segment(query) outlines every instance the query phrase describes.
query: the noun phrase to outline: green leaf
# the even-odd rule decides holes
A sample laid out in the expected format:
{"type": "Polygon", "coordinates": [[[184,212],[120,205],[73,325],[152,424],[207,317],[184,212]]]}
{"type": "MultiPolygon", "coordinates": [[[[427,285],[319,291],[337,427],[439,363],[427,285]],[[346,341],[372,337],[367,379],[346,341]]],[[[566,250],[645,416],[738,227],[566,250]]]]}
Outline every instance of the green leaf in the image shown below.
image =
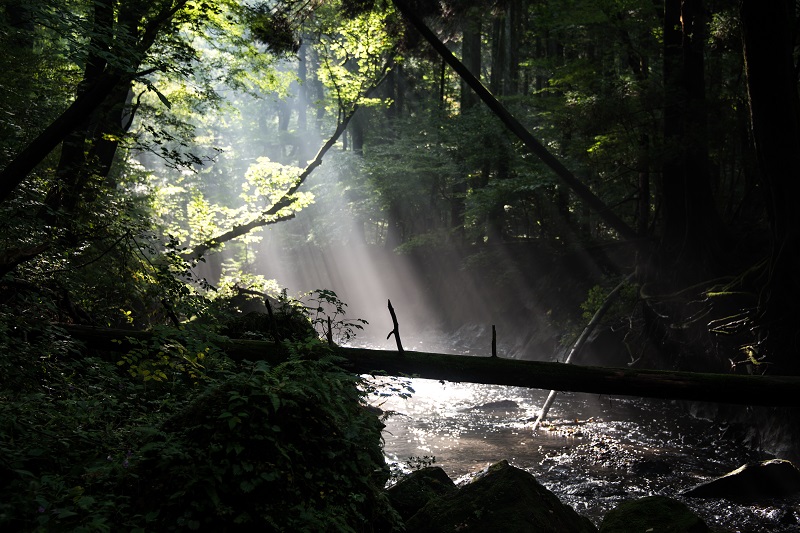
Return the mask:
{"type": "Polygon", "coordinates": [[[151,90],[156,93],[156,94],[159,99],[168,109],[172,109],[172,105],[165,95],[158,90],[154,86],[150,85],[150,90],[151,90]]]}

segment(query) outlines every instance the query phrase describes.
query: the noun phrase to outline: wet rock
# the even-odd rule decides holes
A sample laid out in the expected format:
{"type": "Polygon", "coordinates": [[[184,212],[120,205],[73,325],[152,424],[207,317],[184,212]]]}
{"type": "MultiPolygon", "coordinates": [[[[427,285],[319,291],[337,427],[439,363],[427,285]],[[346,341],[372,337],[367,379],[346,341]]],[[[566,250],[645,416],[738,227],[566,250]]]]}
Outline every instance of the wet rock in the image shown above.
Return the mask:
{"type": "Polygon", "coordinates": [[[457,492],[457,487],[441,467],[427,467],[415,471],[404,477],[387,491],[390,504],[400,515],[404,521],[409,519],[431,500],[457,492]]]}
{"type": "Polygon", "coordinates": [[[700,517],[695,514],[684,504],[674,499],[662,496],[651,496],[645,498],[624,502],[608,512],[605,516],[599,529],[600,533],[621,533],[642,532],[677,533],[703,533],[711,531],[700,517]]]}
{"type": "Polygon", "coordinates": [[[789,461],[776,459],[756,463],[748,464],[711,481],[703,483],[683,493],[687,496],[705,498],[724,498],[739,503],[751,503],[773,498],[780,498],[794,495],[800,492],[800,471],[789,461]]]}
{"type": "Polygon", "coordinates": [[[506,461],[502,461],[488,468],[486,472],[451,495],[431,501],[406,522],[407,531],[436,533],[449,531],[480,532],[494,531],[508,533],[537,531],[542,533],[597,532],[596,528],[587,518],[579,516],[572,508],[561,503],[555,495],[538,483],[532,475],[511,465],[506,461]]]}
{"type": "Polygon", "coordinates": [[[639,476],[646,477],[664,475],[670,474],[673,469],[667,462],[659,459],[644,459],[633,463],[630,468],[631,473],[639,476]]]}
{"type": "Polygon", "coordinates": [[[490,402],[464,410],[464,411],[477,410],[491,411],[498,410],[514,410],[519,409],[519,405],[515,401],[511,400],[501,400],[497,401],[490,402]]]}

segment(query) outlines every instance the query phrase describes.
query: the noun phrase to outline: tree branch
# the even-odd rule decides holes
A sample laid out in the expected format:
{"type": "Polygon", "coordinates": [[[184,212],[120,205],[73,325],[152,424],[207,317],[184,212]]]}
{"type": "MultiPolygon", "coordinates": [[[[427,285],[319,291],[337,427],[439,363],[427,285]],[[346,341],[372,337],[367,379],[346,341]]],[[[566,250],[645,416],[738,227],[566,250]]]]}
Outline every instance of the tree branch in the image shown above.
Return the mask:
{"type": "MultiPolygon", "coordinates": [[[[245,224],[238,226],[218,236],[207,240],[196,246],[190,251],[182,255],[183,259],[190,262],[197,261],[209,250],[217,247],[224,243],[246,234],[255,229],[263,226],[294,218],[294,214],[285,215],[276,219],[270,219],[282,209],[289,206],[293,202],[292,195],[297,191],[316,168],[322,164],[323,157],[338,141],[341,136],[346,130],[350,121],[360,107],[356,103],[349,114],[341,121],[332,135],[298,177],[296,182],[284,193],[282,197],[269,208],[263,212],[255,219],[245,224]]],[[[384,69],[384,73],[378,82],[365,92],[364,96],[367,96],[382,83],[388,70],[388,64],[384,69]]]]}
{"type": "Polygon", "coordinates": [[[393,335],[394,335],[398,351],[402,355],[404,351],[399,334],[399,326],[395,311],[392,305],[390,300],[388,300],[388,309],[390,313],[392,320],[393,326],[393,330],[387,335],[387,339],[393,335]]]}

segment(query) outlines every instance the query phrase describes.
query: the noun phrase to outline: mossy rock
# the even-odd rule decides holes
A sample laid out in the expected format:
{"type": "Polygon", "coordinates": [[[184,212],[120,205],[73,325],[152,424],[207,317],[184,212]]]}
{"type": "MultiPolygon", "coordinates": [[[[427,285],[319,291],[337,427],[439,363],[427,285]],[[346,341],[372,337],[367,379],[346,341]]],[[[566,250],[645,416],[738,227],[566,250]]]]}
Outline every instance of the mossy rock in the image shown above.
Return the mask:
{"type": "Polygon", "coordinates": [[[458,489],[454,483],[440,467],[427,467],[415,471],[404,477],[388,490],[389,501],[393,507],[400,515],[403,520],[407,520],[416,513],[431,500],[455,493],[458,489]]]}
{"type": "Polygon", "coordinates": [[[535,531],[541,533],[588,533],[598,531],[587,518],[580,516],[570,507],[560,502],[556,496],[537,482],[533,475],[512,466],[506,461],[501,461],[491,467],[482,475],[453,494],[432,500],[406,522],[407,531],[413,531],[417,533],[474,532],[500,531],[507,533],[535,531]]]}
{"type": "Polygon", "coordinates": [[[125,493],[132,495],[132,515],[158,517],[146,528],[161,531],[390,531],[400,522],[383,489],[390,473],[381,448],[382,421],[362,407],[363,392],[359,388],[357,378],[328,362],[296,359],[271,368],[264,366],[233,374],[172,417],[138,450],[139,460],[131,465],[136,477],[126,478],[125,493]]]}
{"type": "Polygon", "coordinates": [[[653,496],[640,499],[627,501],[609,511],[605,516],[599,529],[600,533],[642,533],[649,531],[661,533],[703,533],[711,531],[701,518],[694,513],[684,504],[671,498],[662,496],[653,496]]]}
{"type": "Polygon", "coordinates": [[[297,312],[275,312],[273,321],[267,313],[251,312],[231,319],[227,322],[221,330],[222,334],[235,339],[268,340],[279,342],[286,339],[297,340],[303,340],[307,338],[315,338],[317,334],[307,317],[297,312]],[[274,338],[274,331],[277,331],[277,339],[274,338]]]}

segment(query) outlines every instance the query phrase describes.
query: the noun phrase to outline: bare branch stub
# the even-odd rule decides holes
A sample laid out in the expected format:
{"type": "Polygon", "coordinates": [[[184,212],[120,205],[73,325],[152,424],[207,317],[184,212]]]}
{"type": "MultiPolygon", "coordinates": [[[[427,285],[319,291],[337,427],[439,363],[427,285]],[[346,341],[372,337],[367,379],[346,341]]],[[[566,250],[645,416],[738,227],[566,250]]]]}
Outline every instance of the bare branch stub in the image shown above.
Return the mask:
{"type": "Polygon", "coordinates": [[[395,311],[392,305],[390,300],[388,300],[388,307],[392,320],[394,329],[387,335],[387,339],[394,334],[399,354],[403,354],[404,350],[399,335],[399,327],[398,322],[395,311]]]}

